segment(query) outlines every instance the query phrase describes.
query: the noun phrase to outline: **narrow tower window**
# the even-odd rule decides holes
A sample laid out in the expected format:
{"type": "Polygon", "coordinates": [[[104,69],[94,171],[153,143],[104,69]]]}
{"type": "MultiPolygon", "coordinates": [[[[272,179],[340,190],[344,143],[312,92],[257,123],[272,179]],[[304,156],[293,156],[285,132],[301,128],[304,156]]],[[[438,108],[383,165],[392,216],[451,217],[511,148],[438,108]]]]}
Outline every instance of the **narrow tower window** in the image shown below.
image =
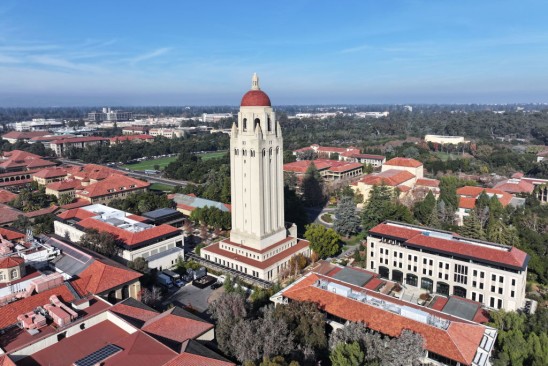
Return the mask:
{"type": "Polygon", "coordinates": [[[267,122],[268,131],[272,131],[271,125],[271,121],[270,117],[268,117],[267,122]]]}
{"type": "Polygon", "coordinates": [[[260,123],[260,119],[258,118],[257,117],[254,121],[254,130],[260,123]]]}
{"type": "Polygon", "coordinates": [[[246,131],[247,129],[247,120],[245,117],[243,120],[243,131],[246,131]]]}

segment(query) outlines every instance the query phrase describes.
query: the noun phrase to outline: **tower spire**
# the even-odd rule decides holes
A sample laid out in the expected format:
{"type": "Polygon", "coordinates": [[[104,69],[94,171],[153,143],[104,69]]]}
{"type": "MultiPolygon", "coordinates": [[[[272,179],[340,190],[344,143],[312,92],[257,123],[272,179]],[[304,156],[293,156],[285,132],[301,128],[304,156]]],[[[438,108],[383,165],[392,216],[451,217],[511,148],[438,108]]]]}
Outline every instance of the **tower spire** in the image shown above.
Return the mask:
{"type": "Polygon", "coordinates": [[[259,83],[259,79],[256,73],[254,73],[252,79],[252,85],[251,90],[260,90],[259,83]]]}

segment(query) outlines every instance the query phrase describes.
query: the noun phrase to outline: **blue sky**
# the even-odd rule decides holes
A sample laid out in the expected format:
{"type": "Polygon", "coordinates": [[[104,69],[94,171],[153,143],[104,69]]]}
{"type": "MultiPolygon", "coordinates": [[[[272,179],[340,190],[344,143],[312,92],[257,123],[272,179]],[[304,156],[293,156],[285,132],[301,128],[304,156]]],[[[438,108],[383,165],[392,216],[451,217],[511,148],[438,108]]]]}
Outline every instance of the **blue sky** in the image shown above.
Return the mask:
{"type": "Polygon", "coordinates": [[[548,3],[544,1],[467,1],[432,0],[428,1],[323,1],[319,0],[261,1],[138,1],[1,0],[0,5],[0,106],[133,105],[237,105],[241,96],[249,87],[252,73],[259,73],[262,89],[268,92],[274,104],[475,103],[548,102],[548,3]]]}

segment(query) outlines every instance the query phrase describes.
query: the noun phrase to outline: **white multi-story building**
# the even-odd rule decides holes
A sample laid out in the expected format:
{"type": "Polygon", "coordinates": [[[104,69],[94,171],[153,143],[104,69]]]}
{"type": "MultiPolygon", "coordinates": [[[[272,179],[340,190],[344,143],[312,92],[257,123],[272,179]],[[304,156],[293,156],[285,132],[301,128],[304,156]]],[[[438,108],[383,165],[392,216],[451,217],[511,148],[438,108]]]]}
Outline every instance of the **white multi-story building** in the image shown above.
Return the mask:
{"type": "Polygon", "coordinates": [[[525,292],[527,272],[528,254],[514,247],[461,237],[452,233],[401,223],[387,221],[371,229],[367,238],[367,246],[368,254],[367,269],[378,273],[381,277],[390,279],[408,286],[418,287],[429,292],[447,296],[454,295],[480,302],[486,307],[494,309],[516,310],[525,306],[525,292]]]}
{"type": "Polygon", "coordinates": [[[202,257],[213,262],[264,280],[273,281],[285,270],[291,257],[299,253],[310,255],[309,245],[307,241],[297,239],[295,225],[286,225],[284,220],[283,143],[282,132],[269,98],[267,94],[260,90],[258,77],[254,75],[252,81],[252,89],[243,96],[237,124],[232,125],[230,147],[231,169],[232,227],[230,238],[213,244],[201,250],[202,257]]]}
{"type": "Polygon", "coordinates": [[[183,242],[183,235],[180,230],[172,226],[164,224],[156,226],[145,223],[146,218],[134,215],[100,204],[92,205],[66,211],[58,215],[54,225],[55,234],[66,238],[75,243],[79,242],[87,230],[92,229],[112,234],[118,238],[121,249],[120,255],[124,260],[131,261],[141,257],[147,260],[149,268],[165,269],[174,266],[179,257],[184,257],[183,242]]]}

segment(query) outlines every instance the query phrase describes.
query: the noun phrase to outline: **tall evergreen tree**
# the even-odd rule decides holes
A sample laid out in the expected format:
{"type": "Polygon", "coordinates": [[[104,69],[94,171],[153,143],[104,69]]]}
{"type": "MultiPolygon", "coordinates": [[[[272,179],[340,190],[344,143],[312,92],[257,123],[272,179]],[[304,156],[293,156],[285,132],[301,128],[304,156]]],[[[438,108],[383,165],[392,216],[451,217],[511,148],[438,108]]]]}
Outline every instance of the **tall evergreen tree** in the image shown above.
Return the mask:
{"type": "Polygon", "coordinates": [[[354,200],[352,196],[343,196],[340,200],[334,213],[336,217],[334,223],[334,228],[338,233],[347,237],[353,234],[357,233],[360,225],[360,219],[356,212],[356,206],[354,200]]]}
{"type": "Polygon", "coordinates": [[[471,210],[468,216],[464,218],[464,223],[460,231],[463,236],[481,240],[485,240],[485,234],[480,221],[475,211],[471,210]]]}
{"type": "Polygon", "coordinates": [[[430,219],[432,214],[436,207],[436,200],[432,192],[433,191],[429,191],[426,196],[423,200],[416,203],[413,209],[414,216],[420,223],[425,224],[429,224],[430,219]]]}

